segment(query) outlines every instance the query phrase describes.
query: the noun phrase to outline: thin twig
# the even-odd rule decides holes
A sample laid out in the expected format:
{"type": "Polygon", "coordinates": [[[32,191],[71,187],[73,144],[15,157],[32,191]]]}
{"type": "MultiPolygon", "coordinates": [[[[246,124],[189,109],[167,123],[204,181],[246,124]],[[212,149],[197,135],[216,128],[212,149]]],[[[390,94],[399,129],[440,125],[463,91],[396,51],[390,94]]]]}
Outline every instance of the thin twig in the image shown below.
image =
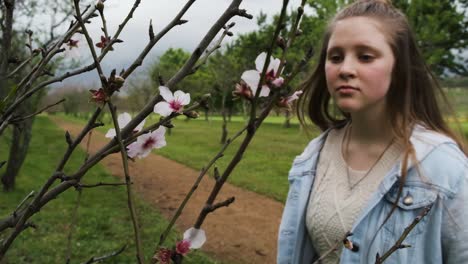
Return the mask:
{"type": "Polygon", "coordinates": [[[107,83],[96,52],[94,48],[92,40],[88,32],[82,17],[81,16],[79,5],[79,0],[74,0],[75,11],[76,13],[76,17],[88,44],[89,49],[91,53],[97,70],[102,84],[102,86],[105,90],[106,92],[107,84],[107,83]]]}
{"type": "Polygon", "coordinates": [[[141,242],[140,233],[136,211],[133,200],[131,185],[131,180],[128,167],[127,152],[122,140],[120,129],[117,118],[116,110],[111,101],[109,100],[108,106],[111,113],[116,133],[116,138],[119,144],[121,153],[122,161],[124,169],[126,185],[127,185],[127,203],[129,208],[134,230],[135,241],[136,247],[137,260],[139,264],[143,263],[144,259],[141,242]]]}
{"type": "Polygon", "coordinates": [[[294,41],[297,36],[297,31],[299,27],[304,11],[304,7],[306,3],[306,0],[302,0],[300,6],[297,11],[297,14],[294,20],[290,30],[288,39],[286,45],[283,49],[282,54],[282,56],[280,60],[280,65],[278,68],[276,78],[277,76],[278,78],[281,73],[286,62],[286,56],[287,52],[292,45],[293,45],[294,41]]]}
{"type": "Polygon", "coordinates": [[[422,211],[412,222],[408,227],[406,227],[404,231],[400,237],[391,248],[380,257],[378,253],[377,252],[375,264],[380,264],[384,262],[388,257],[399,249],[407,248],[411,246],[412,245],[404,245],[403,242],[409,234],[420,221],[428,214],[432,207],[432,205],[428,206],[426,206],[422,211]]]}
{"type": "Polygon", "coordinates": [[[194,67],[193,72],[194,72],[198,69],[204,64],[205,64],[211,54],[215,51],[221,47],[221,44],[223,40],[227,35],[232,34],[229,30],[233,27],[234,27],[235,23],[234,22],[224,27],[226,28],[223,29],[225,29],[220,37],[213,46],[212,48],[205,51],[205,55],[204,56],[200,58],[199,63],[195,66],[194,67]]]}
{"type": "Polygon", "coordinates": [[[47,106],[29,115],[23,117],[19,117],[14,119],[9,122],[11,123],[15,123],[23,121],[29,118],[31,118],[43,112],[48,109],[61,103],[67,100],[64,98],[57,102],[47,106]]]}
{"type": "Polygon", "coordinates": [[[69,227],[69,231],[67,239],[67,253],[66,264],[70,263],[71,259],[72,249],[72,237],[75,225],[76,225],[78,218],[78,209],[80,205],[81,200],[82,192],[80,188],[77,188],[78,196],[77,194],[77,199],[72,214],[71,222],[69,227]]]}
{"type": "Polygon", "coordinates": [[[9,74],[7,77],[9,79],[11,78],[19,71],[30,62],[33,58],[39,54],[38,50],[37,52],[33,52],[32,55],[25,60],[11,72],[9,74]]]}
{"type": "Polygon", "coordinates": [[[241,135],[245,132],[246,128],[245,126],[244,128],[237,132],[231,139],[227,140],[221,149],[212,159],[201,171],[198,177],[192,186],[190,190],[186,195],[170,222],[164,231],[161,235],[155,253],[156,253],[164,242],[176,221],[180,216],[187,203],[191,197],[198,187],[200,182],[209,170],[216,162],[220,158],[224,156],[224,152],[230,145],[233,142],[241,135]]]}
{"type": "MultiPolygon", "coordinates": [[[[43,88],[53,83],[60,82],[70,77],[78,75],[92,70],[97,66],[93,63],[80,69],[76,70],[72,72],[68,72],[56,78],[39,83],[38,85],[29,90],[18,98],[4,113],[2,118],[9,116],[14,109],[21,103],[43,88]]],[[[132,8],[125,19],[119,26],[117,31],[111,41],[111,43],[114,43],[127,23],[133,15],[141,0],[136,0],[132,8]]],[[[62,42],[63,43],[67,41],[74,33],[78,28],[75,22],[74,25],[66,34],[62,42]],[[68,33],[72,31],[72,34],[68,33]]],[[[108,52],[111,46],[107,46],[102,50],[100,55],[98,59],[99,63],[103,59],[108,52]]],[[[86,15],[86,19],[90,17],[90,15],[94,13],[96,9],[92,9],[88,15],[86,15]]],[[[0,117],[0,127],[3,122],[0,117]]],[[[90,7],[88,6],[84,13],[90,7]]]]}
{"type": "Polygon", "coordinates": [[[93,133],[92,129],[88,134],[88,136],[86,146],[86,151],[84,163],[85,162],[88,160],[90,154],[89,153],[90,146],[92,135],[92,131],[93,133]]]}
{"type": "MultiPolygon", "coordinates": [[[[127,183],[108,183],[98,182],[100,183],[92,184],[78,184],[78,187],[81,188],[91,188],[103,186],[120,186],[127,185],[127,183]]],[[[132,182],[131,184],[133,184],[132,182]]]]}
{"type": "MultiPolygon", "coordinates": [[[[45,67],[49,62],[57,53],[61,45],[65,43],[79,28],[77,23],[73,23],[72,25],[64,35],[49,49],[43,51],[43,57],[32,69],[19,83],[16,88],[11,90],[7,97],[3,101],[4,104],[10,101],[13,97],[17,98],[18,97],[23,98],[22,101],[29,97],[23,97],[22,95],[27,92],[27,91],[35,80],[42,74],[45,67]]],[[[4,120],[10,116],[20,102],[16,100],[10,105],[8,107],[0,117],[0,124],[4,122],[4,120]]],[[[96,9],[91,8],[87,14],[84,14],[84,19],[86,20],[90,18],[94,13],[96,9]]],[[[88,10],[89,6],[85,9],[88,10]]]]}
{"type": "Polygon", "coordinates": [[[13,215],[16,215],[18,211],[19,211],[26,201],[33,197],[35,192],[34,190],[30,192],[17,206],[14,212],[13,211],[13,215]]]}
{"type": "Polygon", "coordinates": [[[250,120],[254,120],[256,115],[256,111],[257,105],[258,100],[256,100],[259,96],[265,79],[266,73],[267,70],[270,62],[270,58],[274,48],[277,42],[277,39],[281,31],[283,21],[286,15],[286,9],[289,2],[289,0],[283,0],[282,10],[281,11],[276,27],[274,34],[269,47],[267,51],[266,58],[263,67],[262,71],[261,71],[259,83],[258,83],[256,92],[254,96],[254,100],[252,101],[250,115],[250,120]]]}
{"type": "Polygon", "coordinates": [[[86,262],[82,264],[90,264],[100,262],[104,260],[108,259],[112,257],[114,257],[120,254],[125,250],[127,245],[124,245],[123,247],[116,251],[106,255],[99,257],[92,257],[86,262]]]}
{"type": "Polygon", "coordinates": [[[277,90],[274,91],[267,106],[259,118],[256,118],[255,109],[256,101],[258,100],[259,92],[261,88],[261,83],[265,76],[267,68],[269,64],[269,59],[271,54],[281,27],[282,22],[285,16],[286,8],[289,0],[284,0],[282,10],[278,21],[277,28],[274,34],[269,50],[267,50],[267,57],[262,72],[259,84],[257,88],[255,99],[253,100],[252,107],[251,117],[246,127],[247,133],[243,141],[220,178],[216,182],[211,192],[193,227],[199,229],[210,212],[209,208],[211,208],[216,198],[227,179],[237,165],[241,160],[246,149],[249,145],[258,128],[273,107],[276,101],[279,97],[279,94],[277,90]]]}

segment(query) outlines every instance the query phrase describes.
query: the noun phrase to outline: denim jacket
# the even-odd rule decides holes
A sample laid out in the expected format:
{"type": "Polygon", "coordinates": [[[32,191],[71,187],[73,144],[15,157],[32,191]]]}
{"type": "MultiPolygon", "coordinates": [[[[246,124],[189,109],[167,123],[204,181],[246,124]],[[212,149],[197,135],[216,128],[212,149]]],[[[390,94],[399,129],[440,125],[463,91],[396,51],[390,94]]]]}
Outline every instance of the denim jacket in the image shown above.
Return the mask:
{"type": "MultiPolygon", "coordinates": [[[[381,228],[396,199],[401,168],[401,161],[397,162],[387,174],[362,211],[353,225],[349,239],[359,248],[357,252],[343,248],[339,263],[349,263],[374,264],[377,252],[381,255],[391,248],[400,237],[406,227],[420,214],[424,207],[432,205],[432,209],[415,227],[402,243],[412,247],[397,250],[386,260],[384,264],[438,264],[442,263],[459,264],[468,264],[468,159],[452,139],[438,133],[416,126],[410,139],[414,147],[418,166],[409,163],[407,177],[401,197],[397,202],[397,208],[381,228]],[[414,199],[411,203],[402,201],[409,195],[414,199]]],[[[328,132],[328,130],[310,142],[303,153],[295,158],[288,178],[290,186],[279,231],[277,263],[282,264],[311,263],[318,258],[314,250],[305,225],[306,210],[315,177],[318,158],[328,132]]]]}

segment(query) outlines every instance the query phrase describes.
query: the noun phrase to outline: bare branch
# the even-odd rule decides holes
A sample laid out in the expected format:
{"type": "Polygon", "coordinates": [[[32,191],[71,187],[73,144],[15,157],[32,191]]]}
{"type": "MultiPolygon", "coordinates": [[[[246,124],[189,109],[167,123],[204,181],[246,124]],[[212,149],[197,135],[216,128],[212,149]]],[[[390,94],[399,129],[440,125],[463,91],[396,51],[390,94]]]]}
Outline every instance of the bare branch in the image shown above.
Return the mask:
{"type": "Polygon", "coordinates": [[[192,72],[196,72],[203,64],[205,64],[211,54],[218,49],[221,48],[221,44],[223,40],[226,36],[232,36],[232,32],[228,31],[233,27],[234,27],[235,23],[234,22],[224,27],[223,26],[224,30],[221,36],[211,49],[207,49],[205,52],[205,55],[199,60],[200,62],[193,68],[192,72]]]}
{"type": "Polygon", "coordinates": [[[82,194],[81,189],[77,188],[78,193],[77,198],[74,209],[73,209],[71,221],[69,228],[69,232],[67,238],[67,251],[66,263],[70,263],[71,259],[72,249],[72,237],[75,225],[76,225],[78,217],[78,209],[80,205],[81,199],[82,194]]]}
{"type": "MultiPolygon", "coordinates": [[[[237,132],[231,139],[227,140],[221,149],[212,159],[207,165],[206,167],[202,168],[201,172],[182,202],[168,225],[165,230],[161,235],[155,252],[155,254],[164,242],[176,221],[180,216],[187,203],[191,197],[198,187],[200,182],[209,170],[216,162],[219,159],[224,156],[224,152],[230,145],[233,142],[241,135],[245,132],[246,128],[245,126],[244,128],[237,132]]],[[[215,178],[217,173],[217,169],[215,166],[215,178]]]]}
{"type": "Polygon", "coordinates": [[[116,138],[120,148],[122,161],[124,170],[125,178],[127,189],[127,203],[129,208],[134,230],[135,241],[136,247],[136,252],[137,260],[139,264],[143,263],[144,259],[142,248],[140,233],[136,212],[133,200],[131,185],[131,180],[128,167],[127,154],[125,146],[122,140],[122,136],[120,132],[120,129],[117,118],[116,109],[113,105],[110,99],[108,106],[111,113],[116,133],[116,138]]]}
{"type": "Polygon", "coordinates": [[[107,93],[108,92],[107,81],[104,74],[97,56],[96,52],[94,48],[93,42],[88,32],[82,17],[81,16],[79,5],[79,0],[74,0],[75,11],[76,13],[76,18],[81,27],[81,29],[87,41],[89,49],[91,53],[97,70],[101,81],[102,86],[106,92],[107,93]]]}
{"type": "Polygon", "coordinates": [[[50,108],[66,101],[65,97],[57,102],[47,106],[39,110],[32,114],[22,117],[16,118],[10,121],[10,123],[15,123],[20,122],[27,119],[35,116],[50,108]]]}
{"type": "MultiPolygon", "coordinates": [[[[100,183],[92,184],[78,184],[78,187],[81,188],[91,188],[105,186],[118,186],[127,185],[127,183],[110,183],[98,182],[100,183]]],[[[129,184],[133,184],[133,181],[132,183],[129,184]]]]}
{"type": "Polygon", "coordinates": [[[403,242],[409,234],[420,221],[428,214],[432,207],[432,205],[430,205],[425,207],[422,211],[413,221],[408,227],[406,227],[404,231],[400,237],[391,248],[380,257],[378,253],[377,252],[375,264],[380,264],[384,262],[388,257],[399,249],[407,248],[411,246],[409,245],[404,245],[403,242]]]}
{"type": "Polygon", "coordinates": [[[23,68],[35,57],[40,53],[39,50],[34,50],[33,52],[32,50],[32,55],[25,60],[7,76],[8,79],[12,78],[15,74],[23,68]]]}
{"type": "Polygon", "coordinates": [[[127,245],[124,245],[123,247],[118,250],[107,255],[106,255],[99,257],[93,257],[91,258],[86,262],[82,264],[90,264],[100,262],[104,260],[108,259],[112,257],[114,257],[120,254],[125,250],[127,245]]]}
{"type": "Polygon", "coordinates": [[[17,206],[14,212],[13,211],[13,215],[17,215],[18,210],[19,211],[26,201],[33,197],[35,192],[33,191],[31,191],[17,206]]]}

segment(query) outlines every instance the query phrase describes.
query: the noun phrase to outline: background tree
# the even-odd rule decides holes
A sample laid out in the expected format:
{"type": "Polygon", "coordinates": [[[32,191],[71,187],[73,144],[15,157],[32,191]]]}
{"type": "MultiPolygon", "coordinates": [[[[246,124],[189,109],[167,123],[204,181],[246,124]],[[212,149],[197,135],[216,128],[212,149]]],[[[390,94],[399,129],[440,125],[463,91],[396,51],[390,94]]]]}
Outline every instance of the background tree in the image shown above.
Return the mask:
{"type": "MultiPolygon", "coordinates": [[[[56,38],[54,32],[71,14],[71,9],[68,3],[63,2],[53,5],[46,5],[47,2],[43,0],[6,0],[0,2],[0,13],[1,43],[0,62],[0,98],[5,98],[8,93],[15,84],[20,82],[21,79],[39,59],[35,56],[40,52],[40,47],[45,46],[53,42],[56,38]],[[50,27],[46,27],[32,24],[33,19],[36,14],[51,14],[50,27]],[[28,57],[32,57],[30,64],[11,74],[23,61],[27,60],[28,57]],[[37,30],[34,34],[31,29],[37,30]]],[[[6,168],[1,178],[4,190],[13,190],[16,177],[26,157],[31,137],[31,133],[34,117],[31,118],[19,119],[12,123],[12,139],[6,168]]],[[[32,113],[36,110],[37,105],[44,93],[42,92],[34,95],[24,103],[20,105],[15,109],[14,116],[25,116],[32,113]]],[[[37,79],[38,82],[42,81],[49,75],[53,75],[53,71],[62,60],[58,59],[43,72],[43,76],[37,79]]],[[[5,150],[8,147],[0,147],[5,150]]]]}

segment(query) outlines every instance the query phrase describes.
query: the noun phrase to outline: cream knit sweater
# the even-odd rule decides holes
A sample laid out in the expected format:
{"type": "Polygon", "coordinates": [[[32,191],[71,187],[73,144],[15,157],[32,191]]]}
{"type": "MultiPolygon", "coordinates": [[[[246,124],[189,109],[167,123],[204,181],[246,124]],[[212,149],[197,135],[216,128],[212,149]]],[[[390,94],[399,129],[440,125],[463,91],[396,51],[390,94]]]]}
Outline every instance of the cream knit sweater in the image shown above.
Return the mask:
{"type": "Polygon", "coordinates": [[[342,145],[346,127],[339,130],[335,129],[330,132],[321,153],[319,161],[315,180],[306,213],[306,225],[315,249],[319,256],[323,255],[333,247],[340,241],[340,243],[336,250],[326,256],[322,263],[339,263],[339,259],[343,246],[341,242],[347,232],[350,231],[359,214],[377,188],[383,178],[395,163],[401,154],[403,149],[401,145],[394,143],[390,146],[370,172],[353,170],[349,167],[349,181],[346,169],[347,165],[342,155],[342,145]]]}

